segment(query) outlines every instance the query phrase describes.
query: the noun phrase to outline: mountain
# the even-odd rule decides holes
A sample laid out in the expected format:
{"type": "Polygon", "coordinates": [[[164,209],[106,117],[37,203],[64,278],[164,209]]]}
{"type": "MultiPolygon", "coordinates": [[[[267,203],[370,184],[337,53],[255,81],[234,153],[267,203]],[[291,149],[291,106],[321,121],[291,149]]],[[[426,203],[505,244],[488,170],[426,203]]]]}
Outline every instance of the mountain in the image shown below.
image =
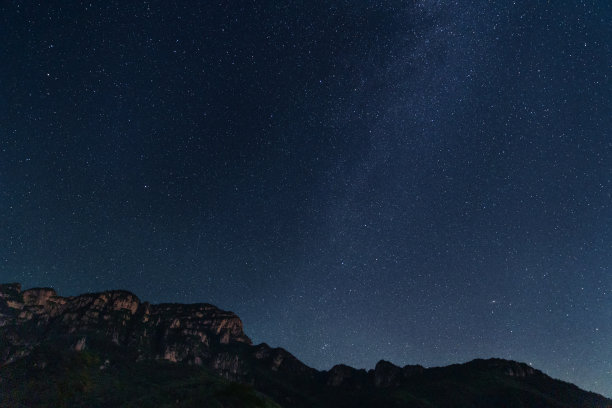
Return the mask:
{"type": "Polygon", "coordinates": [[[238,316],[209,304],[150,304],[125,291],[110,291],[62,298],[51,288],[36,288],[23,291],[18,283],[0,285],[0,407],[308,407],[568,407],[612,407],[612,400],[550,377],[526,364],[500,359],[478,360],[446,367],[426,368],[419,365],[399,367],[382,360],[371,370],[360,370],[339,364],[328,371],[319,371],[305,365],[284,349],[252,344],[238,316]]]}

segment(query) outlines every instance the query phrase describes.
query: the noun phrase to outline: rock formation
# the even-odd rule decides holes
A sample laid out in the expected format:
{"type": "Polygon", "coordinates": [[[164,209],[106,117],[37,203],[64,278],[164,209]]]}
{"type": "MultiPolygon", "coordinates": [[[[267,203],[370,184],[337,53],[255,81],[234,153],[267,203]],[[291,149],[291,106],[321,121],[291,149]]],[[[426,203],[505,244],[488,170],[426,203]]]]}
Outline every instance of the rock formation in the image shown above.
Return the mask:
{"type": "Polygon", "coordinates": [[[41,341],[40,333],[49,333],[59,337],[79,338],[74,349],[81,350],[86,349],[88,336],[97,341],[105,339],[119,346],[128,347],[136,351],[138,359],[163,359],[171,361],[198,364],[208,361],[220,371],[236,372],[236,363],[211,356],[210,349],[216,345],[238,343],[251,344],[251,340],[245,335],[241,321],[234,313],[221,310],[209,304],[163,304],[153,305],[139,300],[137,296],[127,291],[110,291],[70,297],[61,297],[51,288],[38,288],[22,291],[20,284],[0,284],[0,325],[3,329],[4,346],[0,352],[0,366],[25,355],[41,341]],[[23,329],[36,326],[36,331],[23,329]]]}
{"type": "MultiPolygon", "coordinates": [[[[13,375],[20,370],[44,370],[65,360],[54,358],[54,354],[93,356],[95,373],[121,372],[127,364],[157,364],[162,371],[169,366],[201,371],[245,384],[270,397],[284,406],[299,407],[362,407],[504,406],[511,397],[515,407],[609,407],[612,402],[598,395],[583,391],[572,385],[555,380],[526,364],[499,359],[475,360],[468,363],[428,369],[418,365],[397,366],[381,359],[372,370],[357,369],[344,365],[336,365],[328,371],[319,371],[305,365],[286,350],[262,344],[254,345],[244,332],[242,322],[234,313],[221,310],[209,304],[152,304],[140,301],[135,294],[119,290],[62,298],[51,288],[38,288],[23,290],[18,283],[0,285],[0,387],[12,382],[13,388],[22,383],[13,375]],[[15,372],[11,368],[19,365],[18,361],[24,362],[15,372]]],[[[101,387],[108,382],[102,381],[96,385],[101,387]]]]}

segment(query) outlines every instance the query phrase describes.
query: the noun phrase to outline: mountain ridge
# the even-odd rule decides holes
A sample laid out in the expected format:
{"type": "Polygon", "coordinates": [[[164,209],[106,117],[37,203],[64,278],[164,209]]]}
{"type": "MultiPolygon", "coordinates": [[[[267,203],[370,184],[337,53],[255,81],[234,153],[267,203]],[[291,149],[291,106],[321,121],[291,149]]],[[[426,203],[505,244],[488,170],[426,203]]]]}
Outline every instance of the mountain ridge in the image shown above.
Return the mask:
{"type": "MultiPolygon", "coordinates": [[[[253,345],[251,339],[245,334],[242,322],[236,314],[207,303],[151,303],[141,301],[134,293],[123,290],[112,290],[65,297],[59,296],[53,288],[31,288],[24,291],[18,283],[0,284],[0,381],[4,369],[47,346],[68,352],[94,351],[103,361],[102,367],[121,361],[146,362],[167,362],[201,368],[229,381],[247,384],[285,406],[376,406],[376,402],[369,402],[368,398],[387,398],[387,406],[447,406],[443,400],[436,402],[435,389],[450,394],[461,394],[461,406],[478,406],[480,399],[495,401],[498,394],[509,393],[518,406],[545,406],[558,407],[575,406],[612,407],[612,401],[597,394],[581,390],[574,385],[554,379],[524,363],[501,359],[476,359],[466,363],[447,366],[426,368],[420,365],[399,366],[381,359],[374,368],[367,370],[338,364],[327,370],[316,370],[303,363],[287,350],[264,343],[253,345]],[[560,388],[560,395],[578,405],[568,405],[547,394],[547,388],[560,388]],[[471,391],[457,391],[461,386],[472,387],[471,391]],[[531,400],[538,401],[530,405],[519,405],[531,400]],[[424,397],[414,395],[425,390],[424,397]]],[[[48,364],[42,361],[34,361],[35,366],[48,364]]]]}

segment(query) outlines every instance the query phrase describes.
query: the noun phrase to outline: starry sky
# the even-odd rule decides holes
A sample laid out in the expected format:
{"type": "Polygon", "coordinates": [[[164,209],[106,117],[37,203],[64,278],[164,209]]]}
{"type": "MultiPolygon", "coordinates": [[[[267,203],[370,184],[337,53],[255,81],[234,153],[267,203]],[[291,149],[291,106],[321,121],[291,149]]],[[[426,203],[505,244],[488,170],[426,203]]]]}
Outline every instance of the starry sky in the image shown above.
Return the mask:
{"type": "Polygon", "coordinates": [[[555,377],[612,397],[612,100],[611,75],[612,3],[606,0],[529,1],[222,1],[13,1],[0,4],[0,282],[19,281],[26,287],[51,286],[63,295],[122,288],[152,302],[209,302],[240,315],[252,340],[284,347],[311,366],[324,370],[339,362],[370,369],[381,358],[397,364],[443,365],[494,356],[527,362],[555,377]]]}

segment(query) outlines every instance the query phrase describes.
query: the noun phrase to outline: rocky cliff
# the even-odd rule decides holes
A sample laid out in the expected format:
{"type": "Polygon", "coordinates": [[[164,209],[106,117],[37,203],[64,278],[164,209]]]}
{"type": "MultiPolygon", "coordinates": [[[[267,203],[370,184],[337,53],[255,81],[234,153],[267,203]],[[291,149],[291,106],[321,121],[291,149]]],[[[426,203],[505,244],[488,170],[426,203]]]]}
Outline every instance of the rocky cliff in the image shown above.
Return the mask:
{"type": "Polygon", "coordinates": [[[51,288],[36,288],[23,291],[18,283],[0,285],[0,326],[4,345],[0,342],[0,366],[11,362],[26,355],[36,346],[50,337],[65,339],[75,350],[82,350],[88,347],[88,343],[108,342],[134,351],[136,359],[160,359],[199,365],[208,362],[219,370],[237,371],[229,358],[214,356],[210,351],[218,345],[227,345],[235,343],[252,344],[244,332],[241,320],[234,313],[221,310],[209,304],[161,304],[153,305],[139,300],[137,296],[127,291],[110,291],[70,297],[61,297],[51,288]]]}
{"type": "MultiPolygon", "coordinates": [[[[249,385],[255,393],[247,392],[248,399],[255,400],[260,392],[286,407],[446,407],[482,407],[495,406],[520,407],[612,407],[612,401],[551,378],[526,364],[499,359],[478,360],[446,367],[427,368],[417,365],[398,366],[382,360],[370,371],[339,364],[328,371],[319,371],[308,367],[284,349],[270,347],[266,344],[254,345],[244,332],[242,322],[235,314],[208,304],[151,304],[126,291],[110,291],[63,298],[50,288],[22,289],[18,283],[0,285],[0,388],[16,390],[6,398],[0,393],[0,407],[46,406],[45,397],[63,406],[117,406],[119,400],[129,398],[141,401],[142,394],[158,392],[156,401],[167,397],[168,390],[160,387],[164,384],[178,396],[192,395],[196,398],[207,390],[223,388],[217,380],[201,380],[211,375],[249,385]],[[48,388],[39,403],[30,398],[32,391],[44,386],[48,388]],[[108,384],[120,384],[124,393],[113,402],[110,398],[117,388],[108,384]],[[153,372],[161,373],[162,379],[150,379],[153,372]],[[76,388],[78,393],[63,390],[76,388]],[[171,383],[172,378],[184,378],[171,383]]],[[[211,396],[217,402],[229,397],[223,394],[211,396]]],[[[261,406],[232,404],[227,406],[261,406]]]]}

